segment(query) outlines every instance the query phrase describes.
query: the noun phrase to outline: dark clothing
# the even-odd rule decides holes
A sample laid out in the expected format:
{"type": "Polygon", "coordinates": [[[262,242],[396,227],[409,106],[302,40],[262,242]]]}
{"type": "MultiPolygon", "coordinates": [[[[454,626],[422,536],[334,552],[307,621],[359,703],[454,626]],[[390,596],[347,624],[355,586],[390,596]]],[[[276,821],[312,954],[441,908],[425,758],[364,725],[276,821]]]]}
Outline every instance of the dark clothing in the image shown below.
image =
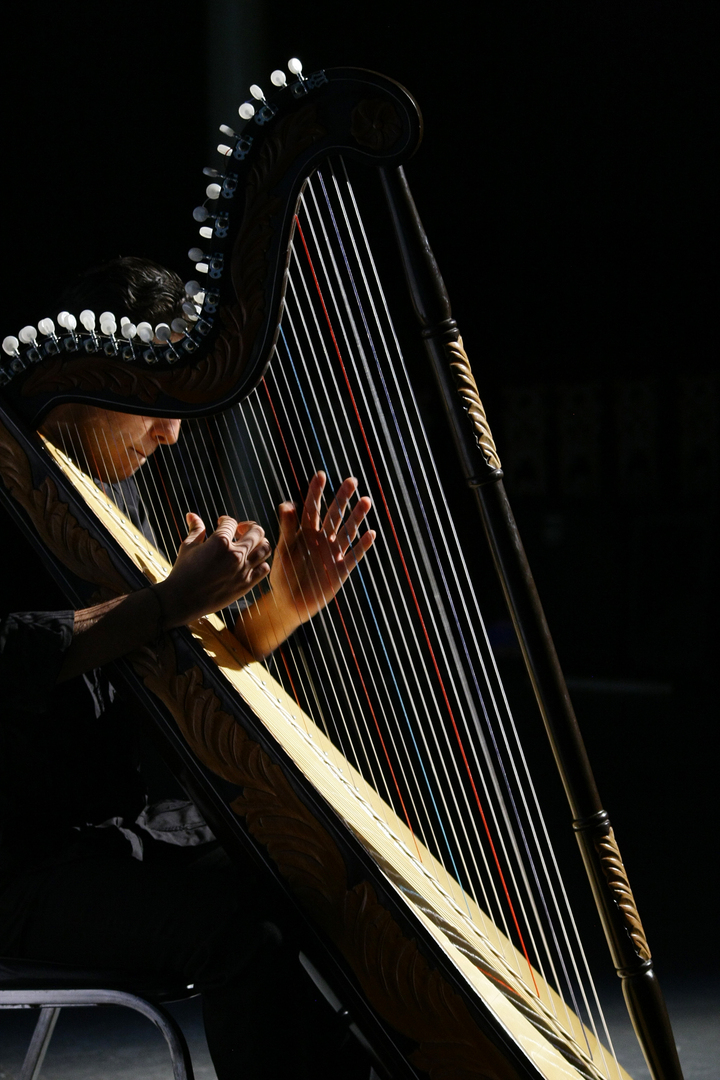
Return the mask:
{"type": "MultiPolygon", "coordinates": [[[[171,800],[149,809],[138,761],[134,712],[116,696],[101,670],[56,685],[63,654],[72,639],[72,611],[14,613],[0,624],[0,955],[167,976],[201,988],[208,1043],[219,1080],[340,1075],[322,1066],[330,1056],[329,1013],[297,963],[297,950],[281,942],[281,935],[251,873],[231,865],[188,800],[171,800]]],[[[50,607],[59,591],[36,564],[31,577],[5,578],[6,592],[23,587],[29,596],[41,592],[50,607]]],[[[16,561],[7,563],[17,572],[29,550],[21,540],[16,561]]],[[[14,527],[8,521],[5,536],[18,540],[14,527]]]]}

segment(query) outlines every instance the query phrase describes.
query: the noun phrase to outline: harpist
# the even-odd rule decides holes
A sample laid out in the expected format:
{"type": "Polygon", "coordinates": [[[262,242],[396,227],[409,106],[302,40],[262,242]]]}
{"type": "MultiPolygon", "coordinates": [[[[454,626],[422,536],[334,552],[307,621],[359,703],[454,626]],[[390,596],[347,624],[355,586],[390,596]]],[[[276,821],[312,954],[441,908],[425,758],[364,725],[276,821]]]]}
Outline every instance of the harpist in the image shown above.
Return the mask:
{"type": "MultiPolygon", "coordinates": [[[[357,482],[346,478],[325,513],[321,508],[326,476],[318,472],[311,481],[300,516],[291,502],[279,507],[280,540],[273,557],[261,525],[223,516],[210,536],[198,514],[187,514],[188,532],[169,577],[159,584],[81,611],[62,610],[67,604],[39,566],[31,579],[12,573],[12,557],[6,564],[0,643],[0,815],[0,955],[171,976],[201,988],[208,1044],[219,1079],[323,1075],[323,1056],[332,1057],[331,1040],[316,1039],[315,999],[255,879],[232,866],[191,803],[178,799],[149,802],[135,747],[135,717],[107,680],[103,665],[157,638],[161,632],[230,606],[269,574],[269,586],[256,603],[243,606],[234,632],[255,657],[265,656],[328,601],[372,544],[375,533],[360,530],[371,504],[364,497],[345,515],[357,482]]],[[[137,527],[149,536],[149,526],[133,475],[159,446],[176,441],[181,421],[112,412],[82,403],[54,407],[44,422],[43,433],[63,448],[123,506],[137,527]]],[[[177,275],[140,259],[123,259],[82,277],[65,303],[122,313],[139,323],[170,324],[182,313],[185,289],[177,275]]],[[[13,525],[5,521],[5,543],[18,546],[13,525]]]]}

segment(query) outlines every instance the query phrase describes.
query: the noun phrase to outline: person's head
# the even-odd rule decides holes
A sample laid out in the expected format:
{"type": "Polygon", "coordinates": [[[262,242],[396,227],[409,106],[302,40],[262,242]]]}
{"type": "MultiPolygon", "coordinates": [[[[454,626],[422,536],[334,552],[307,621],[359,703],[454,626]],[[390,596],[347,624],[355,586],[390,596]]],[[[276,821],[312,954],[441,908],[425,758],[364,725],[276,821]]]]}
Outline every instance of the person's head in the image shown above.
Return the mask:
{"type": "MultiPolygon", "coordinates": [[[[109,410],[81,403],[68,403],[52,409],[44,420],[41,429],[42,433],[61,449],[65,449],[83,469],[87,469],[99,480],[111,484],[131,476],[161,444],[171,444],[177,441],[180,425],[177,419],[154,418],[109,410]]],[[[84,272],[64,290],[58,301],[58,310],[68,310],[77,317],[81,310],[89,308],[98,316],[105,311],[111,311],[119,322],[125,314],[135,323],[148,322],[153,326],[182,316],[182,305],[186,298],[184,285],[177,274],[149,260],[135,257],[122,257],[84,272]]],[[[173,334],[174,341],[183,335],[173,334]]]]}
{"type": "Polygon", "coordinates": [[[169,445],[177,442],[180,426],[180,419],[157,418],[113,411],[81,403],[70,403],[56,407],[50,412],[43,423],[41,431],[50,441],[70,455],[80,467],[104,483],[114,483],[127,478],[137,471],[160,445],[169,445]]]}
{"type": "Polygon", "coordinates": [[[178,274],[147,259],[136,257],[120,257],[102,265],[84,271],[64,289],[56,305],[58,311],[67,310],[77,317],[82,309],[90,308],[98,316],[105,311],[111,311],[116,317],[118,324],[123,316],[129,316],[134,323],[149,322],[153,327],[162,322],[169,324],[175,319],[183,316],[182,304],[186,300],[185,287],[178,274]]]}

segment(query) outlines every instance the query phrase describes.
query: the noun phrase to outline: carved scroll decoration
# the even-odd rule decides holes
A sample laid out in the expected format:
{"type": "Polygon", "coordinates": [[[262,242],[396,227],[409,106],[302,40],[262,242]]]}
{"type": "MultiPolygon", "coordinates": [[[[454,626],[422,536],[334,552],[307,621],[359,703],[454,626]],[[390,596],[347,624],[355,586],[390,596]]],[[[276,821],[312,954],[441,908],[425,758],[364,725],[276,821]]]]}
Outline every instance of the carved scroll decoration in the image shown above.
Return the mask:
{"type": "Polygon", "coordinates": [[[301,904],[323,928],[351,966],[368,1001],[387,1022],[418,1045],[408,1060],[436,1080],[520,1080],[517,1072],[476,1025],[461,998],[436,970],[432,971],[413,940],[407,938],[366,880],[350,888],[343,856],[332,837],[301,802],[282,771],[223,708],[214,692],[203,686],[202,675],[197,666],[179,675],[172,645],[167,639],[156,652],[146,647],[133,655],[133,665],[147,687],[165,703],[196,756],[218,775],[244,789],[230,807],[246,821],[250,833],[264,845],[301,904]]]}
{"type": "Polygon", "coordinates": [[[100,592],[97,599],[105,599],[127,592],[127,583],[114,565],[106,549],[83,528],[78,523],[66,504],[60,500],[55,483],[50,477],[45,477],[38,487],[34,487],[30,462],[26,453],[4,425],[0,422],[0,477],[12,496],[26,512],[47,549],[80,579],[98,586],[100,592]]]}
{"type": "Polygon", "coordinates": [[[595,840],[595,847],[600,857],[600,864],[612,894],[624,916],[627,930],[641,960],[651,960],[651,954],[629,882],[614,834],[611,826],[608,834],[595,840]]]}
{"type": "Polygon", "coordinates": [[[402,133],[402,121],[396,109],[392,103],[383,98],[375,98],[361,100],[352,112],[350,133],[359,145],[367,148],[376,153],[381,153],[390,151],[402,133]]]}
{"type": "Polygon", "coordinates": [[[222,306],[218,315],[224,325],[210,352],[196,362],[190,360],[181,367],[159,371],[143,370],[119,360],[84,354],[68,359],[61,357],[45,361],[29,375],[22,387],[22,396],[73,390],[96,391],[107,390],[123,398],[133,398],[153,406],[161,392],[189,404],[211,403],[227,395],[241,378],[250,345],[255,339],[265,317],[265,293],[262,286],[269,276],[268,263],[273,233],[273,218],[282,202],[273,192],[298,157],[326,133],[318,122],[316,105],[310,104],[298,112],[288,115],[265,142],[247,179],[245,210],[231,256],[232,281],[238,298],[222,306]]]}
{"type": "Polygon", "coordinates": [[[477,443],[483,453],[488,464],[494,469],[500,469],[501,465],[494,441],[467,354],[464,349],[462,340],[460,336],[457,341],[447,343],[445,347],[449,355],[449,365],[465,408],[473,424],[477,443]]]}

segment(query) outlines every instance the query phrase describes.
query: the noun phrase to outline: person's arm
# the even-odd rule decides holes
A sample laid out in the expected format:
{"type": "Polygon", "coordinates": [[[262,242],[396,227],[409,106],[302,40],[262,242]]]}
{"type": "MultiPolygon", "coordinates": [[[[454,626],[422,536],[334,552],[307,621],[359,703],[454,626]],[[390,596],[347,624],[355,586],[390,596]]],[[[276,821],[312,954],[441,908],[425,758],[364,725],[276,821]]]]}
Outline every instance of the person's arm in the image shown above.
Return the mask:
{"type": "Polygon", "coordinates": [[[217,529],[208,540],[202,520],[196,514],[188,514],[189,535],[181,544],[173,569],[167,579],[148,588],[75,613],[72,641],[65,652],[58,680],[63,681],[111,661],[156,638],[160,632],[189,623],[204,615],[227,606],[252,589],[269,571],[268,557],[271,549],[259,525],[250,522],[240,523],[229,517],[220,517],[217,529]]]}
{"type": "Polygon", "coordinates": [[[320,504],[327,477],[320,471],[311,480],[300,521],[294,504],[287,502],[279,506],[280,538],[273,557],[268,591],[241,612],[234,629],[237,639],[257,660],[266,657],[299,627],[328,604],[369,549],[375,538],[375,532],[369,529],[356,540],[360,526],[371,508],[369,497],[360,498],[346,520],[342,521],[350,498],[358,486],[354,477],[344,480],[321,524],[320,504]]]}

